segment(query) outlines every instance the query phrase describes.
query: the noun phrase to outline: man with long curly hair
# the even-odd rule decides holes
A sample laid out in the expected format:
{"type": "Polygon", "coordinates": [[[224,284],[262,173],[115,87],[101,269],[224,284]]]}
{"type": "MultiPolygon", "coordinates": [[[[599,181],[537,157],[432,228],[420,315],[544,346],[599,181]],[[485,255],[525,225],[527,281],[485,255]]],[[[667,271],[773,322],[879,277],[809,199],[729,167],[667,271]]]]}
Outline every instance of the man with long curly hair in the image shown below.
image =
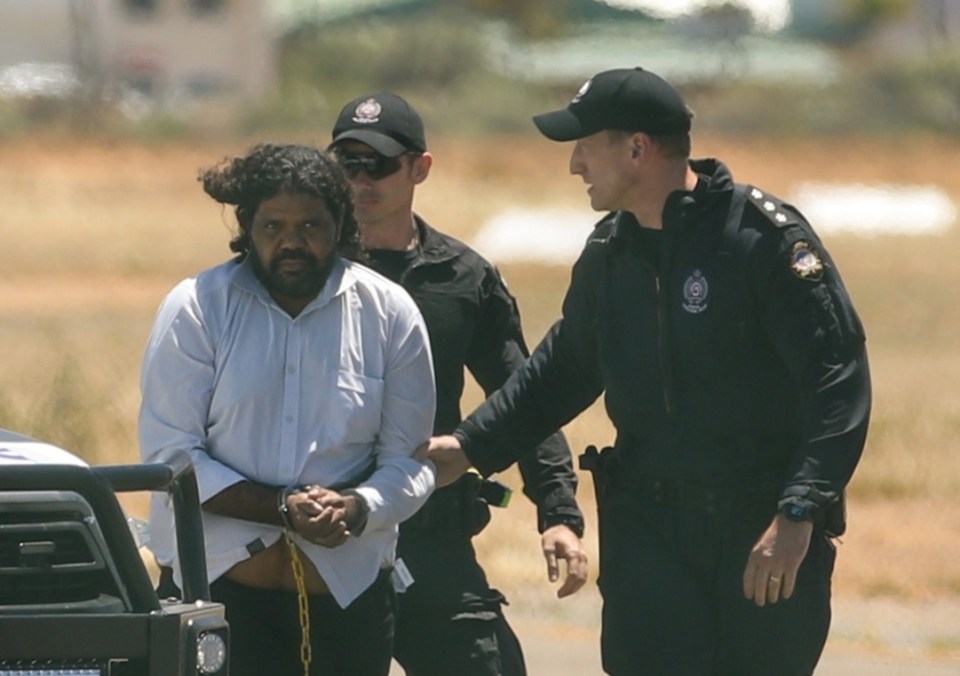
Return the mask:
{"type": "MultiPolygon", "coordinates": [[[[402,289],[354,262],[361,252],[348,183],[339,167],[323,150],[293,145],[262,145],[200,173],[204,192],[221,204],[234,206],[240,230],[229,246],[238,256],[182,282],[162,302],[143,359],[139,429],[142,459],[148,462],[178,449],[189,453],[196,467],[203,510],[208,573],[212,598],[225,604],[231,628],[231,670],[234,675],[316,673],[387,675],[389,670],[396,600],[390,575],[398,524],[424,504],[435,483],[431,467],[413,459],[414,449],[430,436],[435,407],[434,383],[427,331],[415,304],[402,289]]],[[[181,580],[171,533],[171,511],[162,499],[154,499],[151,512],[151,544],[159,563],[173,572],[167,586],[181,580]]]]}

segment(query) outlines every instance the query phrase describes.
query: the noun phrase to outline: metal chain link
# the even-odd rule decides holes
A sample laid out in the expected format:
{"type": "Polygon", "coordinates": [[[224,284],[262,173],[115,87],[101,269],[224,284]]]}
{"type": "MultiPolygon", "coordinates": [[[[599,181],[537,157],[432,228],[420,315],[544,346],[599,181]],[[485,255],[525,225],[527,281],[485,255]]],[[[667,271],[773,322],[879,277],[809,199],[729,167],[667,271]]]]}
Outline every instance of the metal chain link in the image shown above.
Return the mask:
{"type": "Polygon", "coordinates": [[[304,669],[304,676],[309,676],[312,657],[312,648],[310,640],[310,622],[308,598],[302,564],[298,550],[288,530],[284,529],[284,537],[290,553],[293,574],[297,590],[299,617],[302,638],[301,645],[301,659],[304,669]]]}

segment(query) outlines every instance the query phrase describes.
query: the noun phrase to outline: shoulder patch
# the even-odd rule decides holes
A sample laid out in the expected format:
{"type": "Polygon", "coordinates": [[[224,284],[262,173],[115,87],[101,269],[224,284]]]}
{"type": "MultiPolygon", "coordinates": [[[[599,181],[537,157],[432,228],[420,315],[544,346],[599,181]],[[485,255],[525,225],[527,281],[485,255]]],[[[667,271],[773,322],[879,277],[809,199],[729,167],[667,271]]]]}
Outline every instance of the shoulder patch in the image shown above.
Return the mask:
{"type": "Polygon", "coordinates": [[[747,191],[748,203],[750,203],[777,227],[784,227],[790,225],[797,225],[799,222],[790,210],[784,208],[783,202],[775,196],[768,194],[753,186],[748,186],[747,191]]]}
{"type": "Polygon", "coordinates": [[[818,281],[822,276],[824,269],[824,263],[818,251],[811,242],[802,240],[795,243],[792,248],[789,258],[791,270],[802,279],[812,281],[818,281]]]}

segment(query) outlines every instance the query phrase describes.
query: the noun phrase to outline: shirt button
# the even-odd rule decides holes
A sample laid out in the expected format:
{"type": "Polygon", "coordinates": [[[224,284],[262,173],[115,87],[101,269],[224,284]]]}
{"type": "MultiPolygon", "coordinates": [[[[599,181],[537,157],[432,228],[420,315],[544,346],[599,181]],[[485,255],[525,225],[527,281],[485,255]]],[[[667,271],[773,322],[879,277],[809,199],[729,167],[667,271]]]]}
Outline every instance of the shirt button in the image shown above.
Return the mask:
{"type": "Polygon", "coordinates": [[[291,365],[292,366],[288,366],[287,371],[288,374],[294,374],[296,371],[296,367],[291,365]]]}
{"type": "Polygon", "coordinates": [[[287,415],[285,419],[286,421],[286,422],[290,423],[293,422],[294,418],[292,415],[287,415]]]}

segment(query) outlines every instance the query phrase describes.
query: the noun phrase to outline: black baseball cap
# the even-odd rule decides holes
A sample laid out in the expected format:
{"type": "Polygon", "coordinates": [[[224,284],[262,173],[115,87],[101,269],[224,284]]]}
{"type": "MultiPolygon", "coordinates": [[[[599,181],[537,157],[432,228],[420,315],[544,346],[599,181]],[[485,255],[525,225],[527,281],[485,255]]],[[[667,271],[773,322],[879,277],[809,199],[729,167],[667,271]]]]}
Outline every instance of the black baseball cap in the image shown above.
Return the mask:
{"type": "Polygon", "coordinates": [[[387,91],[358,97],[344,106],[339,115],[332,132],[332,144],[351,139],[365,143],[384,156],[395,157],[407,151],[425,152],[427,150],[422,119],[415,109],[400,96],[387,91]]]}
{"type": "Polygon", "coordinates": [[[605,130],[617,130],[631,132],[642,132],[659,135],[690,132],[692,115],[679,93],[668,83],[656,74],[638,67],[630,69],[615,69],[602,72],[594,76],[583,85],[566,108],[534,116],[534,123],[545,136],[556,141],[571,141],[605,130]]]}

